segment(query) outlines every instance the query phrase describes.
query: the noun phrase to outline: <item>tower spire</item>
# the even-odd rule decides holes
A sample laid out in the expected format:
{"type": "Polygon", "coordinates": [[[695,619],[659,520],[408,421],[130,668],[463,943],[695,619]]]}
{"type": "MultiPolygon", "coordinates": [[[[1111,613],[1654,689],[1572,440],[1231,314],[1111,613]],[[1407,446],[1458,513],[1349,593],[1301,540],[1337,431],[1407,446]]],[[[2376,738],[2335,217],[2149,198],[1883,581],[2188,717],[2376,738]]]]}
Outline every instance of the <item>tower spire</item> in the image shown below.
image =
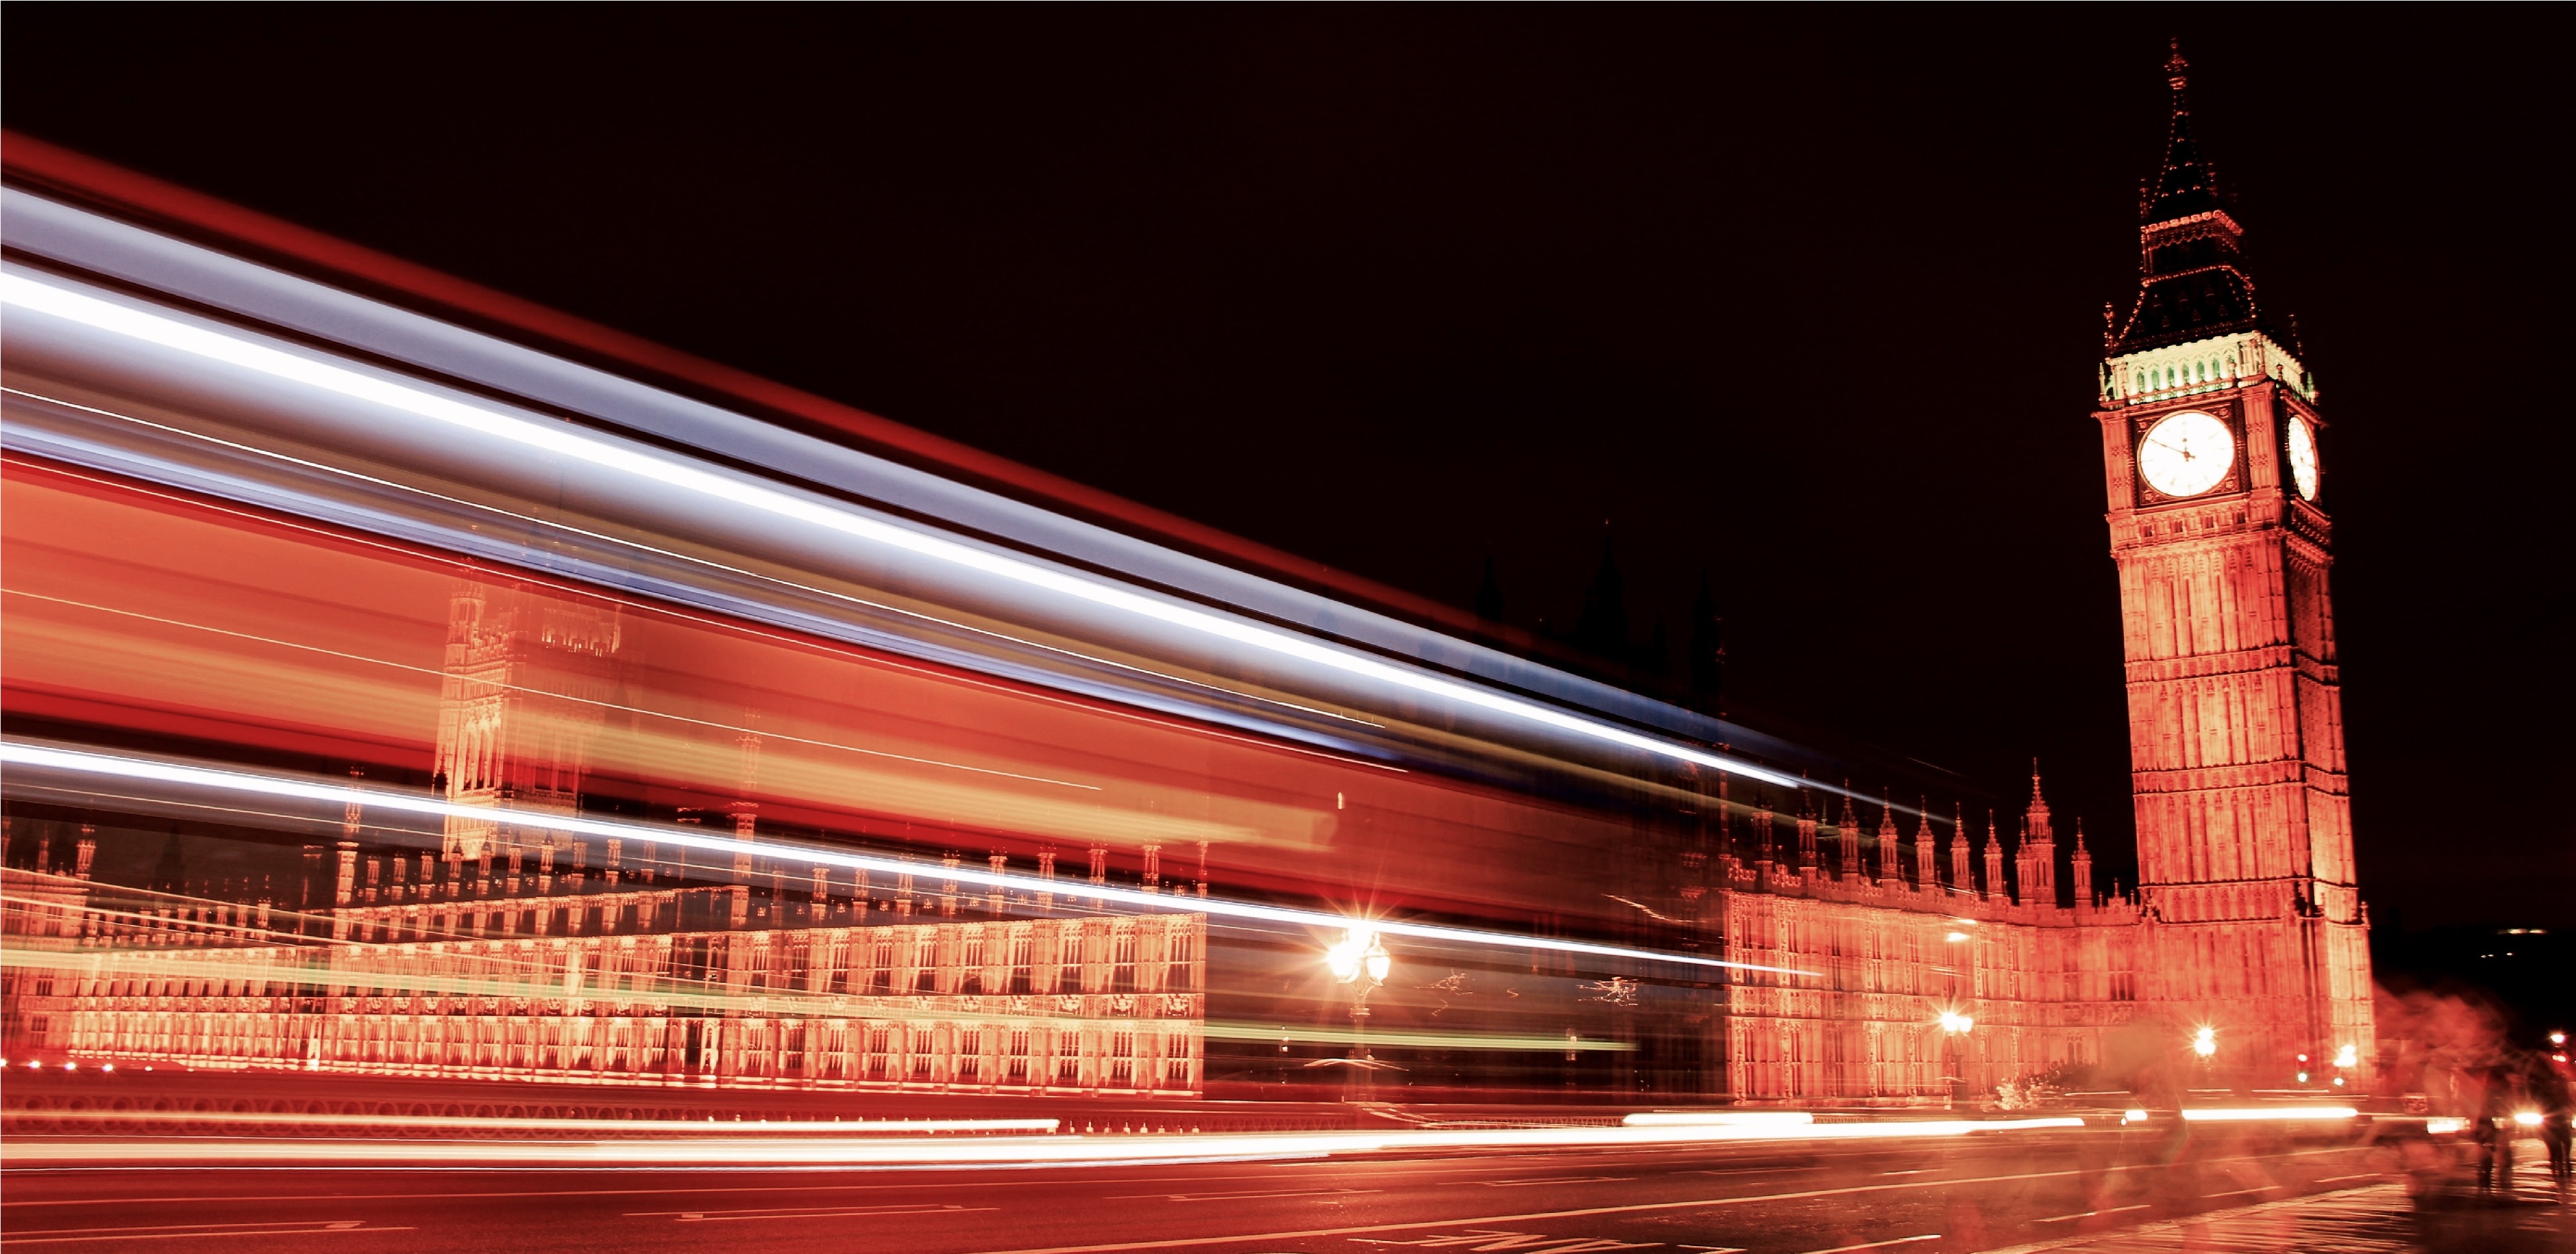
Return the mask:
{"type": "MultiPolygon", "coordinates": [[[[2109,351],[2114,356],[2264,328],[2256,304],[2254,286],[2242,268],[2241,227],[2223,208],[2215,173],[2194,134],[2187,94],[2189,64],[2174,40],[2164,67],[2170,93],[2168,135],[2159,171],[2140,188],[2142,291],[2109,351]]],[[[2153,389],[2142,380],[2130,380],[2123,395],[2163,388],[2161,372],[2153,389]]]]}

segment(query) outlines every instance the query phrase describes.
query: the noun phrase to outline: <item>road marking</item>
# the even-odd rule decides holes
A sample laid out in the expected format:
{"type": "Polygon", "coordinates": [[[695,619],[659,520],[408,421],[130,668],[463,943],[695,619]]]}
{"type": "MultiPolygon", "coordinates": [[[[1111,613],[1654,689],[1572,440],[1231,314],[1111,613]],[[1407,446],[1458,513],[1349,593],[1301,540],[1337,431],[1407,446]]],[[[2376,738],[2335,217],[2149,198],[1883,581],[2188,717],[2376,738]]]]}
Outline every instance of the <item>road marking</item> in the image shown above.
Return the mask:
{"type": "Polygon", "coordinates": [[[363,1220],[340,1221],[278,1221],[259,1223],[201,1224],[49,1230],[0,1236],[0,1248],[22,1245],[165,1239],[207,1240],[225,1237],[374,1233],[415,1230],[409,1226],[366,1227],[363,1220]]]}
{"type": "Polygon", "coordinates": [[[1328,1196],[1352,1194],[1370,1194],[1384,1192],[1379,1189],[1332,1188],[1303,1190],[1261,1190],[1226,1192],[1125,1195],[1113,1195],[1103,1200],[1137,1200],[1159,1198],[1177,1201],[1240,1200],[1283,1197],[1328,1196]]]}
{"type": "Polygon", "coordinates": [[[1620,1182],[1633,1180],[1633,1177],[1579,1176],[1573,1177],[1515,1180],[1484,1180],[1472,1182],[1489,1187],[1518,1187],[1597,1182],[1620,1182]]]}
{"type": "Polygon", "coordinates": [[[1119,1251],[1218,1246],[1252,1242],[1284,1241],[1441,1227],[1455,1227],[1683,1209],[1720,1207],[1772,1201],[1798,1200],[1935,1187],[1945,1188],[2084,1175],[2082,1170],[2063,1170],[2013,1175],[1932,1181],[1911,1181],[1792,1192],[1571,1209],[1566,1210],[1224,1236],[1211,1236],[987,1251],[983,1254],[1108,1254],[1119,1251]]]}
{"type": "Polygon", "coordinates": [[[2033,1220],[2032,1223],[2038,1224],[2062,1222],[2097,1216],[2122,1213],[2130,1211],[2148,1209],[2146,1204],[2108,1208],[2033,1220]]]}
{"type": "Polygon", "coordinates": [[[1850,1245],[1808,1252],[1808,1254],[1850,1254],[1850,1252],[1910,1244],[1926,1241],[1936,1241],[1941,1239],[1940,1234],[1928,1234],[1883,1241],[1850,1245]]]}
{"type": "Polygon", "coordinates": [[[679,1222],[706,1222],[742,1220],[952,1214],[997,1210],[997,1207],[971,1207],[937,1204],[861,1207],[762,1208],[727,1210],[649,1212],[627,1212],[625,1217],[672,1217],[679,1222]]]}

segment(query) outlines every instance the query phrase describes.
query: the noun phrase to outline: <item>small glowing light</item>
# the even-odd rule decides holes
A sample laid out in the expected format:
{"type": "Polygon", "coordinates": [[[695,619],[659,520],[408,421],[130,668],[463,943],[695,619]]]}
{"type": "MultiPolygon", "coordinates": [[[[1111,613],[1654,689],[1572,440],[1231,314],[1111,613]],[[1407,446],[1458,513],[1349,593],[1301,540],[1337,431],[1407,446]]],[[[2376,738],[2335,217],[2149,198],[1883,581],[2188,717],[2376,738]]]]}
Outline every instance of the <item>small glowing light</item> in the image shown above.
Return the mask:
{"type": "Polygon", "coordinates": [[[27,1068],[31,1070],[36,1070],[41,1068],[41,1062],[38,1060],[29,1060],[26,1064],[27,1068]]]}
{"type": "Polygon", "coordinates": [[[114,1072],[116,1068],[114,1063],[110,1062],[102,1065],[101,1071],[109,1073],[114,1072]]]}
{"type": "Polygon", "coordinates": [[[2428,1135],[2447,1135],[2460,1133],[2465,1130],[2466,1121],[2458,1118],[2433,1118],[2426,1121],[2425,1130],[2428,1135]]]}
{"type": "Polygon", "coordinates": [[[2147,1121],[2149,1114],[2145,1109],[2133,1109],[2125,1110],[2123,1117],[2123,1123],[2142,1123],[2147,1121]]]}
{"type": "Polygon", "coordinates": [[[2296,1061],[2304,1066],[2309,1060],[2309,1054],[2302,1052],[2295,1056],[2296,1061]]]}
{"type": "Polygon", "coordinates": [[[1343,939],[1326,949],[1326,962],[1338,983],[1356,982],[1363,970],[1373,982],[1382,984],[1391,970],[1391,955],[1374,929],[1354,928],[1346,932],[1343,939]]]}
{"type": "Polygon", "coordinates": [[[2195,1033],[2192,1044],[2195,1053],[2204,1058],[2212,1056],[2216,1051],[2215,1030],[2209,1027],[2200,1027],[2195,1033]]]}
{"type": "Polygon", "coordinates": [[[2296,1073],[2296,1081],[2300,1083],[2307,1083],[2310,1079],[2310,1073],[2303,1070],[2296,1073]]]}
{"type": "Polygon", "coordinates": [[[2337,1076],[2332,1081],[2335,1086],[2343,1086],[2347,1083],[2345,1077],[2337,1076]]]}
{"type": "Polygon", "coordinates": [[[2564,1031],[2552,1031],[2547,1038],[2553,1046],[2562,1046],[2566,1043],[2567,1035],[2564,1031]]]}
{"type": "Polygon", "coordinates": [[[2540,1112],[2533,1110],[2523,1110],[2515,1113],[2513,1117],[2515,1123],[2520,1126],[2527,1127],[2539,1127],[2543,1121],[2543,1117],[2540,1112]]]}
{"type": "Polygon", "coordinates": [[[1967,933],[1953,930],[1947,933],[1945,940],[1949,943],[1959,943],[1967,941],[1969,937],[1967,933]]]}
{"type": "Polygon", "coordinates": [[[2334,1066],[2347,1068],[2357,1066],[2357,1046],[2352,1044],[2344,1044],[2339,1047],[2334,1060],[2334,1066]]]}
{"type": "Polygon", "coordinates": [[[1945,1032],[1952,1034],[1960,1034],[1972,1030],[1974,1022],[1971,1017],[1954,1011],[1944,1010],[1939,1017],[1939,1024],[1945,1032]]]}
{"type": "Polygon", "coordinates": [[[66,1061],[63,1065],[63,1069],[67,1072],[72,1072],[78,1070],[78,1064],[73,1061],[66,1061]]]}

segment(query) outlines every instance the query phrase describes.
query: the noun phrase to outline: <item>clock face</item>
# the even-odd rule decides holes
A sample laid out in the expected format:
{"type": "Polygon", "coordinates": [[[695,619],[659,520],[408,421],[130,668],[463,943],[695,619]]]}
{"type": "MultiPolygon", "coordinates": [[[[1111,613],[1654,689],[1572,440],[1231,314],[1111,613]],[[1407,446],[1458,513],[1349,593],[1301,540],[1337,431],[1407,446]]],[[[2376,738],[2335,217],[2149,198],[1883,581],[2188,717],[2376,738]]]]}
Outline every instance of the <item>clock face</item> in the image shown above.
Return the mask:
{"type": "Polygon", "coordinates": [[[2312,501],[2317,497],[2319,464],[2316,445],[2309,425],[2303,417],[2292,415],[2288,427],[2287,450],[2293,485],[2301,499],[2312,501]]]}
{"type": "Polygon", "coordinates": [[[2179,498],[2202,494],[2219,484],[2232,468],[2235,449],[2233,437],[2226,424],[2209,414],[2194,410],[2168,415],[2149,429],[2137,448],[2137,465],[2147,484],[2166,496],[2179,498]]]}

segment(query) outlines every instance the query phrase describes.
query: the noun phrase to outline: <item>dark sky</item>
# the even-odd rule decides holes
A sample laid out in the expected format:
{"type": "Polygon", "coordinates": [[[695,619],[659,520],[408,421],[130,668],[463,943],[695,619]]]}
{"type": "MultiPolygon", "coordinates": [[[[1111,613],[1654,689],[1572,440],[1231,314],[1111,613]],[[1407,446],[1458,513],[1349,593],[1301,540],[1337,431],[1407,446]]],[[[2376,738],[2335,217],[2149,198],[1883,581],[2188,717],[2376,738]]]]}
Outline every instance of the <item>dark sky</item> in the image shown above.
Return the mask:
{"type": "Polygon", "coordinates": [[[2130,833],[2117,612],[2092,403],[2103,303],[2135,291],[2136,188],[2161,151],[2167,35],[2193,58],[2195,124],[2244,223],[2261,299],[2298,314],[2331,422],[2324,446],[2363,887],[2413,927],[2478,919],[2576,926],[2563,604],[2569,306],[2568,95],[2545,8],[2346,8],[1050,7],[8,7],[0,116],[19,129],[1464,607],[1490,555],[1516,624],[1569,627],[1609,526],[1638,619],[1675,632],[1704,571],[1728,615],[1733,706],[1961,770],[2012,802],[2026,758],[2045,757],[2053,800],[2124,862],[2130,833]]]}

